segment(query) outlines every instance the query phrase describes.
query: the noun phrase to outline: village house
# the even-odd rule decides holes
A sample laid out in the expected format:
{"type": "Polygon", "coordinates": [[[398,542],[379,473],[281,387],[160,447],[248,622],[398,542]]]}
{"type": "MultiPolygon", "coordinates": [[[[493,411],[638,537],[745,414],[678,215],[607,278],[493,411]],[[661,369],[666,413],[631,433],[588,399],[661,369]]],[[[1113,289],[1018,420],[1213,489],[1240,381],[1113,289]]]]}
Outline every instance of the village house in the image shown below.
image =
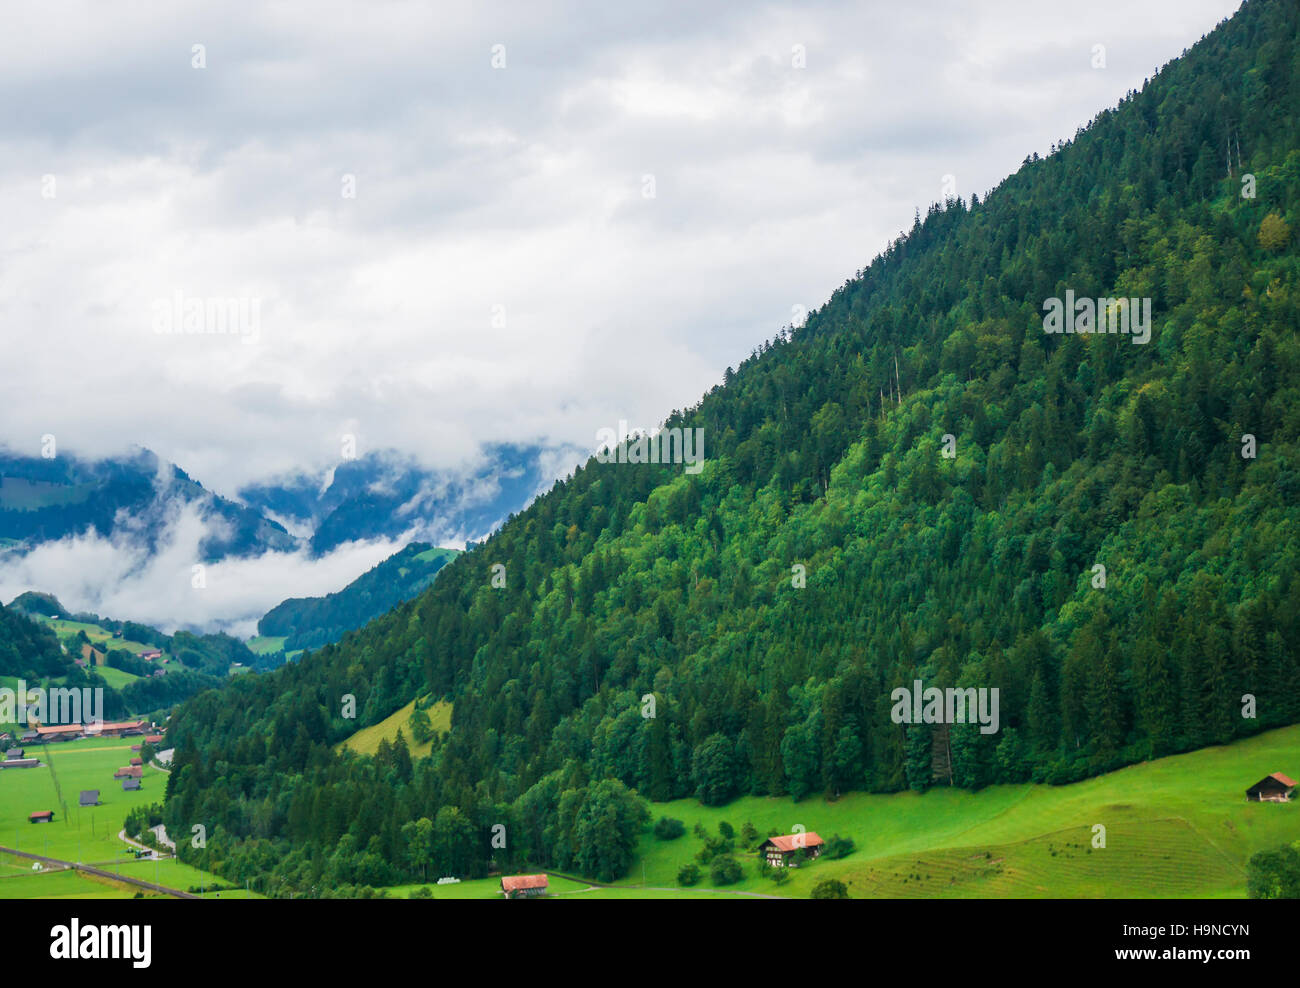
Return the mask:
{"type": "Polygon", "coordinates": [[[20,747],[15,747],[7,750],[5,754],[5,759],[20,759],[24,757],[25,753],[24,749],[20,747]]]}
{"type": "Polygon", "coordinates": [[[29,823],[48,823],[52,821],[54,814],[51,810],[32,812],[29,817],[29,823]]]}
{"type": "Polygon", "coordinates": [[[116,737],[123,737],[137,735],[143,735],[145,730],[145,722],[141,720],[122,722],[105,722],[87,725],[86,732],[87,736],[116,737]]]}
{"type": "Polygon", "coordinates": [[[1297,783],[1280,772],[1276,772],[1265,777],[1251,787],[1246,792],[1247,798],[1252,801],[1289,802],[1292,793],[1297,783]]]}
{"type": "Polygon", "coordinates": [[[81,737],[84,730],[83,726],[79,724],[41,726],[36,728],[36,737],[43,741],[60,741],[73,740],[81,737]]]}
{"type": "Polygon", "coordinates": [[[142,785],[140,779],[132,778],[125,778],[122,782],[122,787],[123,791],[134,791],[141,790],[142,785]]]}
{"type": "Polygon", "coordinates": [[[807,856],[814,858],[820,855],[823,849],[824,841],[815,831],[788,835],[770,837],[759,846],[758,851],[772,867],[797,867],[801,852],[807,850],[807,856]]]}
{"type": "Polygon", "coordinates": [[[548,877],[544,874],[530,875],[506,876],[501,878],[501,886],[504,896],[508,899],[533,897],[546,894],[548,883],[548,877]]]}

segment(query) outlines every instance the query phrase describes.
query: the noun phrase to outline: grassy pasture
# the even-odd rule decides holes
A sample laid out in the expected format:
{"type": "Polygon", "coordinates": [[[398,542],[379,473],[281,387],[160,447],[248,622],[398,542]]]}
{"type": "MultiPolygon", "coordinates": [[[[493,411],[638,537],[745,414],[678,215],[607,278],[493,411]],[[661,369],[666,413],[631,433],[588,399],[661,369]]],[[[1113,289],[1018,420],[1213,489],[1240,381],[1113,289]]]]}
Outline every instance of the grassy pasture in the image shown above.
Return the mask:
{"type": "MultiPolygon", "coordinates": [[[[400,728],[414,758],[427,756],[431,752],[432,742],[418,745],[413,741],[408,721],[415,708],[414,700],[382,721],[359,730],[336,746],[336,752],[346,746],[359,753],[374,755],[381,740],[394,741],[400,728]]],[[[452,704],[444,702],[436,702],[426,710],[434,732],[445,732],[450,729],[452,704]]]]}
{"type": "MultiPolygon", "coordinates": [[[[708,898],[729,897],[733,894],[724,890],[666,888],[660,889],[597,886],[548,873],[549,878],[547,899],[620,899],[643,898],[708,898]]],[[[426,884],[434,899],[448,899],[463,900],[470,899],[489,900],[502,898],[499,877],[469,880],[449,885],[426,884]]],[[[415,884],[387,888],[388,896],[395,898],[407,898],[422,885],[415,884]]],[[[746,894],[740,898],[752,898],[746,894]]]]}
{"type": "Polygon", "coordinates": [[[284,636],[270,637],[255,636],[245,643],[252,652],[259,655],[271,654],[282,650],[284,642],[288,639],[284,636]]]}
{"type": "Polygon", "coordinates": [[[79,632],[84,631],[87,637],[95,647],[105,646],[130,652],[134,654],[155,649],[154,646],[123,638],[114,638],[112,632],[97,624],[42,616],[33,616],[33,620],[38,620],[51,628],[60,639],[70,636],[74,636],[79,632]]]}
{"type": "MultiPolygon", "coordinates": [[[[124,792],[111,775],[134,754],[130,749],[141,738],[101,738],[27,747],[27,751],[44,763],[38,768],[0,770],[0,845],[70,861],[77,861],[184,890],[193,885],[211,884],[217,879],[173,859],[156,862],[134,858],[117,836],[131,807],[162,801],[167,774],[145,765],[141,791],[124,792]],[[85,789],[100,789],[101,806],[80,808],[79,793],[85,789]],[[54,809],[54,822],[32,825],[27,818],[32,811],[54,809]],[[66,809],[56,798],[54,780],[56,774],[66,809]]],[[[67,895],[79,897],[133,897],[139,889],[115,885],[96,878],[67,871],[33,872],[31,860],[0,854],[0,898],[23,898],[67,895]]],[[[243,893],[222,893],[222,897],[243,897],[243,893]]]]}
{"type": "Polygon", "coordinates": [[[134,674],[109,666],[100,666],[95,669],[96,673],[102,677],[109,686],[119,690],[140,678],[134,674]]]}
{"type": "Polygon", "coordinates": [[[727,889],[802,897],[823,877],[842,879],[854,897],[1114,897],[1159,898],[1245,896],[1245,866],[1252,853],[1300,838],[1300,804],[1247,803],[1243,791],[1267,773],[1300,773],[1300,725],[1235,743],[1153,761],[1068,786],[995,786],[977,793],[941,788],[922,794],[850,794],[837,801],[747,797],[720,808],[703,807],[692,799],[652,805],[652,813],[682,819],[688,833],[675,841],[659,841],[649,831],[641,837],[638,861],[622,886],[645,884],[671,887],[681,866],[691,861],[702,843],[690,832],[698,821],[714,834],[723,819],[738,830],[748,820],[763,837],[772,827],[789,834],[799,825],[826,838],[835,833],[854,838],[858,850],[841,861],[822,858],[795,870],[790,881],[779,887],[759,874],[738,845],[736,854],[746,866],[746,878],[727,889]],[[1106,847],[1093,848],[1094,825],[1105,826],[1106,847]]]}

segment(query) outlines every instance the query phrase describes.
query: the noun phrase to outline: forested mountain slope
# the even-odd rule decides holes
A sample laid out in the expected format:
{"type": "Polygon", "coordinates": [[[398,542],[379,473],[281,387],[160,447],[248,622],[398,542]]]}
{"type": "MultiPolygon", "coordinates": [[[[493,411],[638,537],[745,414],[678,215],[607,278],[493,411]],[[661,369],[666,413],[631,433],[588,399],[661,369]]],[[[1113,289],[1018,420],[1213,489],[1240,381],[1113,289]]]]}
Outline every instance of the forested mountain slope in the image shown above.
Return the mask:
{"type": "Polygon", "coordinates": [[[431,585],[441,569],[458,554],[457,550],[438,548],[427,543],[413,542],[375,566],[339,591],[320,597],[290,598],[283,601],[261,618],[258,624],[259,635],[284,638],[283,651],[288,652],[299,649],[316,648],[339,639],[345,632],[356,629],[431,585]]]}
{"type": "Polygon", "coordinates": [[[741,793],[794,795],[1033,779],[1060,782],[1300,720],[1300,354],[1296,228],[1300,212],[1300,16],[1287,0],[1250,0],[1234,18],[1043,160],[1035,155],[982,201],[939,204],[792,333],[781,333],[670,425],[703,429],[708,464],[695,476],[680,466],[590,463],[450,566],[424,595],[293,666],[195,698],[172,719],[177,751],[166,811],[169,829],[207,821],[222,837],[191,857],[235,880],[275,870],[286,886],[380,884],[416,874],[416,860],[457,875],[529,863],[612,877],[625,868],[644,812],[636,795],[723,802],[741,793]],[[455,701],[451,733],[414,766],[400,745],[373,758],[331,755],[330,745],[424,691],[455,701]],[[894,724],[889,691],[919,678],[927,685],[999,688],[1000,731],[894,724]],[[1066,296],[1151,299],[1152,337],[1045,334],[1044,301],[1066,296]],[[493,825],[507,825],[507,848],[491,847],[493,825]],[[344,696],[357,698],[358,719],[342,717],[344,696]],[[1243,693],[1255,696],[1257,717],[1243,717],[1243,693]]]}

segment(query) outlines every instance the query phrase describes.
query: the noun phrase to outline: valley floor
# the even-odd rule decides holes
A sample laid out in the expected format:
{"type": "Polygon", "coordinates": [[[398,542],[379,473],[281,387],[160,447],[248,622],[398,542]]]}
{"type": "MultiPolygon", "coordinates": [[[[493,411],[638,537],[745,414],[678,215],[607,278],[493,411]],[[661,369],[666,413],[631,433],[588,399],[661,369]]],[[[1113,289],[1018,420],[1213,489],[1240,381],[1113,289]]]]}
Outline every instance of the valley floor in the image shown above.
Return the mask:
{"type": "MultiPolygon", "coordinates": [[[[824,877],[842,880],[853,898],[952,897],[985,898],[1205,898],[1245,896],[1246,863],[1254,852],[1300,839],[1300,803],[1247,803],[1244,789],[1272,771],[1300,776],[1300,724],[1230,745],[1152,761],[1069,786],[1022,785],[993,787],[976,793],[940,788],[921,794],[850,794],[833,801],[747,797],[714,809],[690,799],[652,805],[652,814],[683,820],[687,834],[664,842],[645,831],[629,876],[611,885],[551,874],[550,898],[805,898],[824,877]],[[852,837],[857,850],[842,860],[818,859],[790,872],[790,881],[777,887],[738,846],[745,878],[723,888],[711,888],[705,864],[699,886],[680,888],[676,876],[703,844],[692,832],[697,822],[715,835],[722,820],[739,831],[748,822],[762,835],[773,829],[852,837]],[[1105,828],[1105,847],[1093,846],[1097,824],[1105,828]]],[[[37,756],[53,762],[68,812],[57,803],[50,767],[0,771],[0,845],[98,866],[181,890],[214,883],[215,878],[172,859],[156,862],[131,858],[118,834],[128,808],[161,799],[165,775],[147,766],[142,792],[123,793],[111,773],[129,758],[132,738],[54,744],[37,756]],[[102,806],[78,808],[78,792],[100,788],[102,806]],[[54,823],[30,825],[29,812],[54,808],[54,823]]],[[[33,872],[31,860],[0,854],[0,897],[131,898],[139,889],[71,871],[33,872]]],[[[435,898],[500,898],[498,878],[426,886],[435,898]]],[[[389,896],[408,897],[419,885],[386,889],[389,896]]],[[[222,892],[221,898],[242,897],[242,892],[222,892]]]]}
{"type": "MultiPolygon", "coordinates": [[[[87,739],[27,748],[42,764],[36,768],[0,770],[0,846],[42,856],[93,865],[102,870],[184,891],[221,884],[217,878],[170,857],[157,861],[134,858],[129,845],[118,837],[127,813],[134,807],[162,801],[167,774],[151,765],[144,767],[141,790],[126,793],[112,774],[134,754],[130,749],[141,738],[87,739]],[[79,807],[79,792],[92,789],[100,791],[100,806],[79,807]],[[30,813],[50,809],[56,814],[51,823],[31,824],[30,813]]],[[[0,852],[0,899],[53,898],[132,898],[142,891],[138,887],[73,870],[34,870],[32,859],[0,852]]],[[[244,890],[219,893],[222,898],[245,898],[244,890]]]]}

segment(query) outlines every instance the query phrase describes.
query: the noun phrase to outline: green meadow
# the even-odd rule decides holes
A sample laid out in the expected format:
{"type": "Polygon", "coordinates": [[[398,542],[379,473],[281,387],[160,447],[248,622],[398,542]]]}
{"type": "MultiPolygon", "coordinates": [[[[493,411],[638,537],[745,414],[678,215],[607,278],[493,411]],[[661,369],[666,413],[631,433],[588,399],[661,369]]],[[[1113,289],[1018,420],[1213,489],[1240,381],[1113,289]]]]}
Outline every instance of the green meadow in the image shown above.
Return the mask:
{"type": "MultiPolygon", "coordinates": [[[[118,836],[128,811],[136,806],[162,801],[167,774],[151,766],[144,766],[141,791],[125,792],[112,774],[135,754],[130,749],[141,738],[102,738],[27,747],[27,754],[39,758],[43,764],[37,768],[0,770],[0,845],[19,850],[87,864],[183,890],[215,882],[213,877],[171,858],[155,862],[136,858],[118,836]],[[101,806],[81,808],[78,803],[81,790],[99,789],[101,806]],[[28,820],[30,812],[49,809],[56,813],[52,823],[32,824],[28,820]],[[62,794],[62,803],[56,795],[55,777],[62,794]]],[[[33,861],[0,853],[0,898],[58,897],[132,897],[141,890],[72,871],[33,871],[33,861]]],[[[222,893],[222,897],[243,897],[243,893],[222,893]]]]}
{"type": "MultiPolygon", "coordinates": [[[[282,651],[287,640],[287,636],[256,636],[244,642],[250,650],[258,655],[267,655],[282,651]]],[[[285,653],[285,661],[291,661],[303,653],[304,649],[294,649],[285,653]]]]}
{"type": "MultiPolygon", "coordinates": [[[[430,562],[439,558],[447,558],[449,562],[459,554],[458,550],[436,547],[432,547],[414,556],[414,561],[425,562],[430,562]]],[[[400,575],[405,576],[408,571],[406,567],[400,569],[400,575]]]]}
{"type": "MultiPolygon", "coordinates": [[[[572,899],[716,898],[738,895],[730,890],[714,890],[698,888],[682,889],[671,887],[661,889],[599,886],[548,872],[548,892],[546,898],[572,899]]],[[[427,884],[423,886],[417,884],[392,887],[385,890],[390,898],[409,898],[418,888],[427,888],[434,899],[502,899],[499,877],[464,881],[447,885],[427,884]]],[[[771,889],[760,889],[761,894],[772,895],[771,889]]],[[[754,895],[740,893],[739,897],[754,898],[754,895]]]]}
{"type": "Polygon", "coordinates": [[[111,632],[97,624],[35,615],[34,619],[48,625],[60,639],[75,635],[83,630],[91,643],[97,647],[106,645],[112,648],[125,650],[134,654],[153,649],[153,646],[123,638],[114,638],[111,632]]]}
{"type": "Polygon", "coordinates": [[[270,637],[255,636],[244,642],[253,653],[260,655],[271,654],[282,650],[286,640],[286,636],[270,637]]]}
{"type": "MultiPolygon", "coordinates": [[[[415,744],[408,721],[415,708],[416,701],[412,701],[382,721],[360,730],[335,746],[337,752],[347,747],[361,754],[375,755],[381,740],[394,741],[400,728],[413,758],[428,756],[432,748],[432,742],[415,744]]],[[[445,732],[450,731],[452,704],[440,700],[426,709],[433,732],[445,732]]]]}
{"type": "Polygon", "coordinates": [[[121,689],[130,683],[140,678],[134,674],[109,666],[100,666],[95,669],[96,673],[102,677],[109,686],[115,689],[121,689]]]}
{"type": "MultiPolygon", "coordinates": [[[[1247,803],[1244,789],[1273,771],[1300,776],[1300,726],[1288,727],[1233,744],[1156,760],[1068,786],[1004,785],[973,793],[947,788],[887,795],[851,794],[835,801],[746,798],[716,809],[688,800],[652,805],[652,815],[682,819],[688,832],[673,842],[643,834],[632,873],[618,885],[674,886],[679,868],[693,860],[703,843],[691,832],[697,822],[715,834],[721,820],[737,829],[751,821],[762,838],[773,828],[788,834],[801,827],[828,839],[834,833],[854,838],[856,852],[838,861],[822,857],[791,872],[791,880],[779,887],[759,871],[739,845],[735,854],[745,866],[745,879],[725,888],[804,898],[824,877],[842,880],[853,897],[1097,897],[1182,898],[1245,897],[1246,862],[1254,852],[1300,839],[1300,801],[1287,804],[1247,803]],[[1096,825],[1104,826],[1105,847],[1093,847],[1096,825]]],[[[708,886],[708,865],[701,865],[701,886],[708,886]]]]}

